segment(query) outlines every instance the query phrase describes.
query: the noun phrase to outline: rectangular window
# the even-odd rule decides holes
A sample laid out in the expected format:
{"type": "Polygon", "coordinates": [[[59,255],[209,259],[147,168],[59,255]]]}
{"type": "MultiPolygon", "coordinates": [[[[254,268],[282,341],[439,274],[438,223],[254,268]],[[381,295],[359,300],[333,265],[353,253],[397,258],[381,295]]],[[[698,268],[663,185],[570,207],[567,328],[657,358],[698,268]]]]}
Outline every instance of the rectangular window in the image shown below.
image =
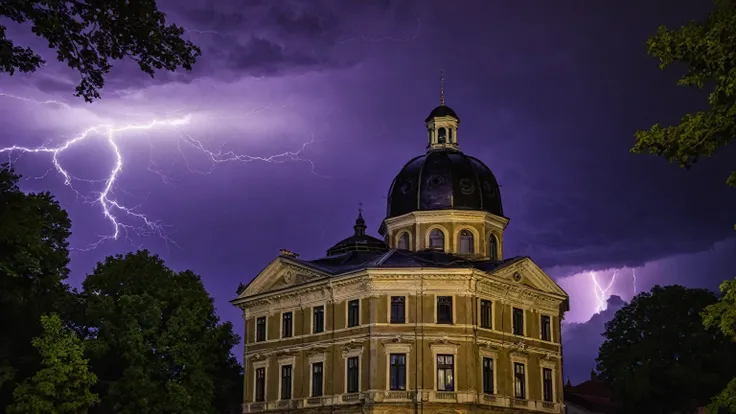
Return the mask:
{"type": "Polygon", "coordinates": [[[437,296],[437,324],[453,324],[453,315],[452,296],[437,296]]]}
{"type": "Polygon", "coordinates": [[[266,339],[266,317],[258,317],[256,323],[256,341],[258,342],[265,341],[266,339]]]}
{"type": "Polygon", "coordinates": [[[405,323],[405,296],[392,296],[390,306],[391,314],[390,323],[395,324],[400,324],[405,323]]]}
{"type": "Polygon", "coordinates": [[[523,363],[514,362],[514,383],[515,397],[521,399],[526,399],[525,378],[525,367],[523,363]]]}
{"type": "Polygon", "coordinates": [[[454,391],[454,355],[437,355],[437,391],[454,391]]]}
{"type": "Polygon", "coordinates": [[[493,379],[494,375],[494,368],[493,359],[491,358],[484,357],[482,363],[482,372],[483,392],[486,394],[494,394],[494,383],[493,379]]]}
{"type": "Polygon", "coordinates": [[[552,369],[548,368],[542,368],[543,384],[543,398],[545,402],[553,402],[552,376],[552,369]]]}
{"type": "Polygon", "coordinates": [[[524,313],[523,309],[513,308],[513,334],[515,335],[524,336],[524,313]]]}
{"type": "Polygon", "coordinates": [[[318,397],[323,395],[323,362],[312,363],[312,397],[318,397]]]}
{"type": "Polygon", "coordinates": [[[265,368],[257,368],[255,371],[255,402],[261,402],[265,401],[265,368]]]}
{"type": "Polygon", "coordinates": [[[480,328],[492,329],[492,302],[489,300],[480,300],[480,328]]]}
{"type": "Polygon", "coordinates": [[[390,390],[406,390],[406,354],[390,354],[390,390]]]}
{"type": "Polygon", "coordinates": [[[542,315],[541,318],[541,339],[547,341],[551,341],[551,320],[550,316],[546,315],[542,315]]]}
{"type": "Polygon", "coordinates": [[[359,357],[352,357],[347,359],[347,393],[355,393],[359,392],[359,357]]]}
{"type": "Polygon", "coordinates": [[[286,312],[282,314],[282,338],[287,338],[292,337],[293,333],[293,316],[292,312],[286,312]]]}
{"type": "Polygon", "coordinates": [[[313,333],[320,333],[324,331],[324,306],[313,307],[313,333]]]}
{"type": "Polygon", "coordinates": [[[348,327],[354,327],[359,325],[359,299],[355,299],[357,300],[352,300],[348,302],[348,327]]]}
{"type": "Polygon", "coordinates": [[[292,382],[292,365],[284,365],[281,369],[281,400],[291,400],[292,382]]]}

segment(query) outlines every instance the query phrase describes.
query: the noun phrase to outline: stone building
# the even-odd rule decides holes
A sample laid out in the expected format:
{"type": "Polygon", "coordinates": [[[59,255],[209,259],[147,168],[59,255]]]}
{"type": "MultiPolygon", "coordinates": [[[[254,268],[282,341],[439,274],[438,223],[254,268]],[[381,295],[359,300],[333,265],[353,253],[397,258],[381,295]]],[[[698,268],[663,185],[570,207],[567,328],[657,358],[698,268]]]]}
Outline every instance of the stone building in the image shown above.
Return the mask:
{"type": "Polygon", "coordinates": [[[564,413],[560,322],[568,306],[568,295],[528,257],[504,257],[504,231],[510,219],[504,216],[498,183],[490,169],[479,160],[462,153],[458,147],[459,117],[443,102],[426,117],[427,153],[408,161],[389,188],[386,217],[380,227],[381,240],[366,234],[367,225],[359,212],[352,235],[330,248],[325,257],[308,261],[285,249],[247,285],[240,288],[233,304],[243,310],[245,322],[245,371],[243,412],[418,413],[564,413]]]}

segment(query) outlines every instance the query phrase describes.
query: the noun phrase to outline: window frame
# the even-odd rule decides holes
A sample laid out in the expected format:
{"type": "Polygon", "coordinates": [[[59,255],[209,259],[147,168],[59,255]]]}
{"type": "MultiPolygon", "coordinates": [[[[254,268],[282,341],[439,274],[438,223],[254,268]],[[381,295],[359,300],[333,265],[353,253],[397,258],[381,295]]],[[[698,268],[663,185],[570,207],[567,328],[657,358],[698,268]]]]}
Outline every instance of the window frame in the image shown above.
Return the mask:
{"type": "Polygon", "coordinates": [[[394,324],[399,325],[407,323],[408,315],[407,306],[408,296],[404,295],[391,295],[389,297],[388,316],[388,320],[389,324],[394,324]],[[400,322],[394,322],[393,317],[392,319],[393,313],[393,298],[403,298],[402,306],[403,310],[402,321],[400,322]]]}
{"type": "Polygon", "coordinates": [[[294,387],[296,360],[296,356],[286,356],[278,359],[279,367],[279,371],[278,394],[279,400],[285,400],[282,398],[283,392],[283,367],[287,366],[291,366],[291,380],[289,394],[292,397],[288,400],[294,399],[294,387]]]}
{"type": "Polygon", "coordinates": [[[396,248],[398,249],[408,250],[412,250],[412,240],[411,233],[406,230],[402,230],[397,233],[396,240],[396,248]],[[404,249],[400,246],[401,242],[402,236],[406,236],[407,245],[408,246],[404,249]]]}
{"type": "Polygon", "coordinates": [[[499,237],[493,232],[491,232],[488,238],[488,245],[489,259],[495,261],[500,260],[501,256],[499,250],[499,237]]]}
{"type": "Polygon", "coordinates": [[[255,334],[255,342],[264,342],[268,340],[268,316],[260,316],[256,317],[255,326],[256,331],[255,334]],[[260,321],[263,321],[263,335],[262,340],[260,334],[260,321]]]}
{"type": "Polygon", "coordinates": [[[385,384],[386,391],[407,391],[412,389],[411,379],[409,373],[411,365],[411,354],[412,348],[411,344],[393,343],[384,343],[385,354],[389,356],[386,359],[386,380],[385,384]],[[404,373],[405,385],[405,390],[391,390],[391,361],[390,354],[403,354],[405,357],[404,373]]]}
{"type": "Polygon", "coordinates": [[[455,375],[457,363],[455,354],[450,354],[438,353],[434,355],[435,361],[435,390],[438,392],[456,392],[456,377],[455,375]],[[445,378],[448,370],[450,370],[452,380],[452,384],[451,389],[447,389],[447,385],[445,385],[445,389],[440,389],[439,385],[440,377],[440,371],[441,369],[445,378]],[[451,364],[442,364],[445,365],[449,365],[449,368],[447,367],[440,368],[439,357],[447,358],[451,358],[451,364]]]}
{"type": "Polygon", "coordinates": [[[483,359],[486,358],[493,360],[492,382],[493,380],[492,387],[494,392],[493,396],[498,394],[498,376],[499,372],[498,368],[499,358],[498,352],[489,348],[482,348],[479,350],[480,366],[479,371],[479,375],[481,379],[481,390],[485,395],[485,387],[483,383],[484,376],[483,363],[483,359]]]}
{"type": "Polygon", "coordinates": [[[360,370],[361,360],[360,356],[349,356],[345,358],[345,370],[346,374],[345,383],[345,393],[347,394],[360,393],[360,377],[361,373],[360,370]],[[351,370],[350,363],[354,360],[356,364],[355,368],[355,389],[353,390],[350,389],[350,378],[351,370]]]}
{"type": "Polygon", "coordinates": [[[457,372],[457,368],[462,366],[458,358],[458,345],[432,344],[430,346],[433,359],[432,365],[433,371],[433,389],[438,392],[456,392],[458,391],[443,391],[438,389],[438,374],[437,359],[438,355],[453,355],[453,388],[457,390],[458,387],[456,374],[457,372]]]}
{"type": "Polygon", "coordinates": [[[455,322],[456,313],[456,301],[454,295],[446,295],[435,295],[434,306],[434,314],[435,324],[455,325],[456,321],[455,322]],[[440,307],[439,302],[440,298],[450,298],[451,303],[450,304],[450,322],[440,321],[439,314],[440,307]]]}
{"type": "Polygon", "coordinates": [[[524,358],[512,357],[511,360],[512,398],[523,400],[529,400],[529,388],[528,383],[529,379],[528,370],[528,360],[524,358]],[[522,397],[517,396],[516,391],[516,367],[517,363],[523,366],[523,380],[522,385],[524,393],[523,392],[524,396],[522,397]]]}
{"type": "Polygon", "coordinates": [[[553,329],[552,324],[553,318],[550,314],[540,313],[540,340],[548,342],[554,342],[553,329]],[[544,327],[544,318],[548,318],[549,320],[548,324],[549,332],[548,331],[549,336],[546,340],[544,337],[545,332],[544,327]]]}
{"type": "Polygon", "coordinates": [[[280,338],[284,339],[289,338],[294,338],[294,311],[282,311],[280,319],[281,319],[280,328],[280,338]],[[289,321],[289,335],[285,335],[285,315],[290,314],[289,321]]]}
{"type": "Polygon", "coordinates": [[[481,382],[482,390],[483,394],[493,395],[496,394],[495,383],[495,361],[493,358],[486,356],[482,356],[481,363],[481,382]],[[490,360],[490,378],[486,378],[487,371],[486,368],[486,362],[490,360]]]}
{"type": "Polygon", "coordinates": [[[522,307],[516,306],[512,306],[512,310],[511,314],[512,322],[511,330],[512,335],[519,337],[526,337],[526,331],[527,333],[526,324],[526,309],[522,307]],[[518,334],[516,331],[515,315],[517,310],[521,311],[522,318],[522,322],[521,327],[522,333],[518,334]]]}
{"type": "Polygon", "coordinates": [[[438,225],[434,225],[427,230],[425,238],[425,244],[428,249],[434,249],[440,251],[447,252],[450,244],[449,235],[450,234],[447,229],[442,226],[438,225]],[[443,245],[441,249],[437,247],[432,247],[431,242],[431,235],[435,230],[439,231],[443,236],[443,245]]]}
{"type": "Polygon", "coordinates": [[[456,238],[456,253],[463,255],[472,255],[477,254],[478,251],[477,246],[478,234],[473,228],[463,227],[457,231],[456,238]],[[470,236],[471,243],[469,252],[463,252],[461,249],[463,237],[462,234],[464,232],[468,232],[470,236]]]}
{"type": "Polygon", "coordinates": [[[493,330],[494,322],[493,324],[494,308],[493,310],[494,301],[490,299],[484,298],[479,298],[478,305],[478,326],[483,329],[493,330]],[[488,302],[488,313],[489,311],[488,320],[488,327],[483,323],[484,319],[484,302],[488,302]]]}
{"type": "Polygon", "coordinates": [[[324,358],[320,360],[310,361],[309,382],[309,397],[311,398],[324,397],[325,391],[324,384],[325,386],[325,360],[324,358]],[[315,368],[318,364],[321,368],[320,377],[320,394],[315,396],[315,368]]]}
{"type": "Polygon", "coordinates": [[[310,319],[310,334],[316,335],[317,334],[323,334],[326,330],[326,324],[327,316],[326,318],[327,310],[327,306],[324,304],[320,304],[311,306],[310,319]],[[318,332],[315,331],[315,323],[316,311],[318,308],[322,308],[322,321],[321,327],[322,329],[318,332]]]}
{"type": "Polygon", "coordinates": [[[346,301],[346,328],[353,328],[361,326],[361,298],[357,298],[346,301]],[[357,312],[355,316],[356,317],[355,324],[351,324],[351,304],[357,303],[357,312]]]}
{"type": "Polygon", "coordinates": [[[253,373],[253,380],[252,391],[253,389],[252,400],[254,402],[263,402],[267,401],[268,397],[268,383],[267,378],[269,363],[268,359],[264,360],[258,361],[252,363],[253,373]],[[263,385],[263,393],[264,397],[263,401],[257,401],[258,382],[257,378],[259,369],[260,370],[262,369],[264,374],[263,385]]]}
{"type": "Polygon", "coordinates": [[[555,378],[557,374],[557,365],[553,362],[544,360],[540,360],[540,372],[541,398],[543,402],[550,403],[557,403],[558,401],[557,394],[556,396],[557,391],[555,378]],[[549,369],[551,372],[551,386],[552,400],[547,402],[544,398],[544,369],[549,369]]]}

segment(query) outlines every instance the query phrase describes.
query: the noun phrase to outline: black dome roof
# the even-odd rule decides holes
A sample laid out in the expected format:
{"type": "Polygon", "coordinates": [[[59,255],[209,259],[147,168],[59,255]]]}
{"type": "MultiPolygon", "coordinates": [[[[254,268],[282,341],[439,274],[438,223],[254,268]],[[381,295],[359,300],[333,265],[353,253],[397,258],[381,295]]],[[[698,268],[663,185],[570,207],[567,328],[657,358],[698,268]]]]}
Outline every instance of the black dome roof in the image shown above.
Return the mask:
{"type": "Polygon", "coordinates": [[[454,110],[449,107],[444,105],[441,105],[432,110],[432,111],[425,120],[426,123],[433,118],[438,117],[442,117],[449,116],[453,117],[459,121],[459,118],[454,110]]]}
{"type": "Polygon", "coordinates": [[[365,221],[362,216],[362,212],[360,211],[354,227],[354,235],[342,240],[336,244],[327,251],[327,256],[332,256],[354,251],[386,251],[388,248],[384,241],[365,234],[366,228],[365,221]]]}
{"type": "Polygon", "coordinates": [[[453,149],[443,149],[428,152],[409,161],[398,174],[389,189],[386,218],[394,217],[415,211],[451,209],[485,211],[496,215],[503,216],[502,202],[498,184],[491,170],[478,159],[453,149]]]}

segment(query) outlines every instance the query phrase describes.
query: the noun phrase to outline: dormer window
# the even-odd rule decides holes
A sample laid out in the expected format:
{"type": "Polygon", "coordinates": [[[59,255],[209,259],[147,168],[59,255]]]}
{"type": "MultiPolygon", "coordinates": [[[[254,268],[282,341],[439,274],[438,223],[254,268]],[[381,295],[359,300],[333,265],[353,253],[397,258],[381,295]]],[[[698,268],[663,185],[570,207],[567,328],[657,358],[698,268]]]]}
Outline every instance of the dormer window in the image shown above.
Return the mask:
{"type": "Polygon", "coordinates": [[[408,250],[410,249],[409,244],[409,237],[408,233],[404,232],[400,235],[398,242],[398,249],[408,250]]]}

